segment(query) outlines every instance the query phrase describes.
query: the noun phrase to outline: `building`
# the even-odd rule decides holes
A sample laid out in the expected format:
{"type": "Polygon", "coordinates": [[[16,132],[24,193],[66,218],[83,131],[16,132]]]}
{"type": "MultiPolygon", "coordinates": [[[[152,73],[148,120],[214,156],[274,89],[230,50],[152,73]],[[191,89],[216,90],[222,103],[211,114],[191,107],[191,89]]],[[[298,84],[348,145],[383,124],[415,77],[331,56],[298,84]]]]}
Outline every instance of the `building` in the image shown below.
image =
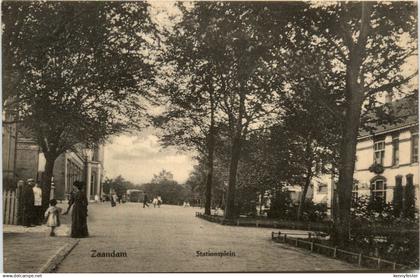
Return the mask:
{"type": "Polygon", "coordinates": [[[14,174],[16,165],[15,163],[16,159],[17,133],[17,127],[16,123],[13,123],[13,118],[10,113],[8,113],[3,109],[2,118],[3,122],[2,135],[2,162],[3,172],[2,170],[3,178],[3,185],[6,186],[10,183],[15,183],[14,177],[15,179],[14,174]]]}
{"type": "Polygon", "coordinates": [[[54,166],[54,181],[56,198],[67,199],[72,190],[72,185],[75,180],[83,181],[85,177],[84,172],[86,171],[88,178],[86,181],[86,194],[89,200],[95,200],[95,195],[102,196],[103,167],[104,149],[101,144],[99,147],[89,151],[84,150],[80,147],[76,148],[76,151],[68,151],[58,157],[54,166]]]}
{"type": "MultiPolygon", "coordinates": [[[[291,200],[294,204],[298,204],[300,202],[302,194],[303,189],[301,186],[297,185],[290,185],[286,187],[286,188],[289,193],[289,196],[291,200]]],[[[308,188],[305,198],[307,200],[313,200],[315,203],[313,188],[314,190],[314,186],[311,184],[308,188]]]]}
{"type": "MultiPolygon", "coordinates": [[[[415,187],[416,207],[420,207],[419,203],[420,197],[419,193],[418,130],[418,95],[414,94],[398,100],[388,103],[389,107],[393,113],[396,120],[391,123],[387,122],[379,123],[374,119],[366,125],[372,128],[371,132],[363,130],[359,134],[356,152],[356,158],[354,178],[357,182],[353,190],[354,196],[369,196],[375,199],[380,199],[388,203],[393,201],[394,193],[394,189],[396,185],[402,185],[403,188],[410,183],[415,187]]],[[[332,201],[334,179],[329,176],[324,176],[315,181],[314,199],[327,202],[331,208],[331,199],[332,201]]]]}
{"type": "MultiPolygon", "coordinates": [[[[94,200],[96,195],[101,196],[102,192],[104,149],[101,145],[93,150],[85,150],[79,146],[76,146],[74,151],[67,151],[59,156],[55,161],[53,173],[54,193],[54,197],[59,200],[67,200],[72,189],[72,185],[74,181],[78,180],[82,181],[85,177],[85,171],[90,179],[86,179],[86,192],[89,199],[94,200]]],[[[4,182],[14,183],[18,180],[24,180],[32,178],[40,182],[45,165],[45,159],[41,149],[31,137],[29,130],[21,126],[16,127],[16,124],[3,124],[3,176],[9,179],[4,182]]],[[[5,114],[2,118],[5,119],[5,114]]]]}
{"type": "Polygon", "coordinates": [[[355,172],[354,178],[359,182],[354,189],[354,194],[359,196],[364,195],[372,196],[375,199],[380,198],[387,202],[392,202],[394,189],[397,184],[404,186],[411,183],[415,187],[417,199],[417,207],[419,207],[419,188],[418,173],[419,169],[418,158],[418,95],[412,95],[391,103],[391,108],[395,113],[397,120],[394,124],[385,124],[377,126],[373,134],[364,131],[360,133],[357,146],[355,172]]]}

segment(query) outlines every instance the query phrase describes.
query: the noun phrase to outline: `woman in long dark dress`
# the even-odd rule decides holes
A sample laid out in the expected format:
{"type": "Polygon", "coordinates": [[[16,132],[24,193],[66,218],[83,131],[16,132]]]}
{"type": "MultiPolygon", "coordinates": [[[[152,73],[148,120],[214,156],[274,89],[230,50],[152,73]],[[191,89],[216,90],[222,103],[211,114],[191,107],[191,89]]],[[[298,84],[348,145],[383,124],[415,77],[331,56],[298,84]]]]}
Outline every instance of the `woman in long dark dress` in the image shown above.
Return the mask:
{"type": "Polygon", "coordinates": [[[76,238],[89,237],[87,223],[87,211],[88,201],[84,191],[83,190],[83,183],[77,181],[73,183],[74,190],[72,194],[69,201],[69,205],[67,211],[62,214],[67,214],[73,205],[72,215],[71,237],[76,238]]]}
{"type": "Polygon", "coordinates": [[[23,225],[27,227],[31,227],[33,223],[34,205],[34,196],[32,187],[31,180],[27,180],[29,181],[23,185],[22,194],[22,200],[21,198],[23,205],[22,214],[23,225]]]}

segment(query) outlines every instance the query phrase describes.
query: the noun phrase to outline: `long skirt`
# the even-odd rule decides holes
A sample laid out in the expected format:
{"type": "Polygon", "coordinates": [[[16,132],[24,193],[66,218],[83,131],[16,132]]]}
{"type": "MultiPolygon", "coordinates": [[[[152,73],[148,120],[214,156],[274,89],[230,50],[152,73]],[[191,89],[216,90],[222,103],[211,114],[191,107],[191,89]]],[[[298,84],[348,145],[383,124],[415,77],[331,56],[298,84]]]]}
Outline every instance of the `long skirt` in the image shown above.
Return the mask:
{"type": "Polygon", "coordinates": [[[71,233],[71,237],[76,238],[88,237],[89,236],[87,224],[87,210],[84,208],[80,206],[76,206],[73,208],[72,217],[71,233]]]}

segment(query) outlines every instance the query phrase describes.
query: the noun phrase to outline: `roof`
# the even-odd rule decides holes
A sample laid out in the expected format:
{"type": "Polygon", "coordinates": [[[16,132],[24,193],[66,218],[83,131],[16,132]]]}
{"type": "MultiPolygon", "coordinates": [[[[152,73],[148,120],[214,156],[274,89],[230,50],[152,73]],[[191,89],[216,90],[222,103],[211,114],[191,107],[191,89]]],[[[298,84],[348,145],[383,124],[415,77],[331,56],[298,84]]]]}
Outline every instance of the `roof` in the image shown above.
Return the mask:
{"type": "Polygon", "coordinates": [[[386,133],[403,128],[418,125],[418,121],[419,117],[418,112],[418,93],[416,90],[415,92],[407,96],[376,108],[366,114],[367,121],[361,128],[359,132],[359,138],[386,133]]]}

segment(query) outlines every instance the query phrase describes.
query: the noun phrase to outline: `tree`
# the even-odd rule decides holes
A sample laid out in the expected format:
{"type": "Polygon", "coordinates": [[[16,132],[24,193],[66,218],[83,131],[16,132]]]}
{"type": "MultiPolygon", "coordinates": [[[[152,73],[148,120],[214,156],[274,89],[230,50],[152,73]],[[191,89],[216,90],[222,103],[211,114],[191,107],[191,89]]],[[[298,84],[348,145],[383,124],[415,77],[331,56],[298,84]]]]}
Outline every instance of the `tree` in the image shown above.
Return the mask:
{"type": "Polygon", "coordinates": [[[154,174],[154,176],[151,182],[156,184],[165,181],[173,181],[173,174],[170,172],[164,169],[162,169],[162,171],[158,174],[154,174]]]}
{"type": "Polygon", "coordinates": [[[300,70],[299,72],[291,66],[291,71],[288,75],[290,87],[289,88],[289,93],[282,96],[280,104],[283,108],[283,112],[281,118],[283,126],[283,135],[287,142],[286,146],[292,155],[287,160],[287,170],[288,168],[287,180],[289,184],[298,184],[302,187],[302,192],[297,213],[297,220],[301,220],[303,213],[307,193],[313,179],[322,174],[334,173],[338,158],[337,156],[341,123],[336,121],[336,116],[326,109],[326,105],[330,106],[335,105],[338,96],[333,94],[328,90],[321,88],[317,82],[311,79],[299,80],[300,74],[307,70],[312,71],[314,70],[299,64],[300,70]],[[297,76],[292,75],[297,72],[297,76]]]}
{"type": "Polygon", "coordinates": [[[116,194],[120,196],[126,193],[127,189],[134,189],[138,187],[132,183],[131,182],[126,180],[120,175],[113,179],[106,178],[104,182],[103,183],[103,190],[105,194],[110,194],[111,190],[115,190],[116,194]]]}
{"type": "Polygon", "coordinates": [[[339,153],[340,160],[338,166],[339,178],[337,186],[338,195],[337,212],[334,237],[340,244],[344,244],[348,239],[350,224],[350,212],[357,138],[360,126],[363,106],[372,107],[377,95],[381,93],[396,93],[417,74],[417,70],[408,72],[402,68],[409,58],[416,54],[416,4],[409,2],[395,2],[391,3],[379,2],[354,2],[348,3],[341,2],[325,4],[310,4],[297,13],[288,30],[289,34],[285,43],[288,47],[295,50],[295,59],[297,63],[304,61],[318,66],[314,72],[308,77],[317,80],[322,87],[330,87],[334,82],[335,92],[341,91],[344,99],[335,106],[329,107],[331,111],[342,111],[337,120],[342,123],[342,129],[339,153]],[[308,48],[312,57],[316,52],[316,58],[301,59],[308,48]]]}
{"type": "Polygon", "coordinates": [[[173,176],[170,172],[163,169],[159,174],[155,174],[151,182],[141,185],[141,189],[151,197],[161,196],[164,203],[169,204],[180,205],[183,201],[191,199],[191,191],[186,187],[179,184],[173,180],[173,176]]]}
{"type": "Polygon", "coordinates": [[[213,178],[213,166],[217,118],[216,112],[218,104],[217,98],[220,88],[217,84],[217,66],[221,63],[221,59],[214,50],[213,43],[209,43],[207,37],[211,35],[212,29],[211,22],[211,15],[203,16],[198,16],[194,19],[202,23],[193,22],[196,10],[189,11],[181,4],[177,6],[183,11],[183,18],[175,27],[171,35],[167,35],[166,50],[162,58],[164,67],[172,66],[171,71],[165,70],[168,81],[166,81],[162,92],[169,104],[166,111],[155,120],[158,126],[162,127],[165,133],[162,137],[162,142],[166,145],[175,145],[182,147],[197,149],[207,161],[207,167],[205,209],[205,214],[211,215],[211,197],[213,178]],[[204,29],[200,28],[200,24],[208,27],[204,29]]]}
{"type": "MultiPolygon", "coordinates": [[[[193,170],[185,184],[191,189],[192,194],[196,196],[196,202],[198,196],[203,196],[206,201],[207,197],[206,193],[208,189],[207,184],[208,177],[207,164],[207,158],[198,156],[197,158],[198,164],[194,166],[193,170]]],[[[220,208],[224,206],[223,201],[224,185],[224,181],[223,174],[220,169],[217,154],[215,154],[214,161],[214,167],[212,180],[211,195],[211,208],[216,206],[220,208]]]]}
{"type": "Polygon", "coordinates": [[[288,170],[289,148],[288,150],[287,139],[284,135],[283,130],[278,126],[273,126],[268,129],[255,131],[249,134],[248,138],[243,143],[243,153],[238,168],[237,194],[240,196],[241,206],[238,205],[238,213],[254,213],[256,208],[258,201],[261,209],[264,202],[264,196],[267,192],[273,196],[275,192],[279,192],[283,187],[287,178],[286,174],[288,170]],[[246,210],[241,212],[241,207],[246,210]]]}
{"type": "Polygon", "coordinates": [[[105,2],[101,3],[55,2],[11,2],[2,2],[3,24],[3,60],[5,72],[3,80],[5,95],[13,97],[9,104],[14,108],[16,121],[30,129],[32,136],[39,145],[46,159],[46,165],[42,183],[44,192],[43,206],[47,206],[49,198],[51,178],[55,160],[62,153],[73,148],[80,143],[90,146],[104,142],[109,136],[140,125],[138,121],[142,114],[141,97],[146,95],[146,88],[153,79],[153,69],[145,57],[146,37],[152,28],[147,9],[148,5],[144,3],[129,3],[105,2]]]}
{"type": "MultiPolygon", "coordinates": [[[[265,62],[263,58],[270,55],[271,37],[267,35],[267,31],[263,25],[265,9],[264,5],[227,2],[213,2],[211,3],[197,3],[194,8],[197,15],[211,14],[211,24],[212,32],[206,37],[214,48],[212,49],[215,54],[223,55],[223,62],[219,68],[220,85],[223,89],[220,104],[220,109],[225,116],[225,122],[229,128],[230,155],[227,202],[225,213],[226,218],[235,218],[235,196],[238,166],[241,155],[243,141],[249,130],[261,125],[273,109],[270,105],[277,95],[270,89],[274,82],[274,78],[266,73],[272,65],[265,62]]],[[[205,22],[198,21],[199,27],[201,31],[206,28],[205,22]]]]}

